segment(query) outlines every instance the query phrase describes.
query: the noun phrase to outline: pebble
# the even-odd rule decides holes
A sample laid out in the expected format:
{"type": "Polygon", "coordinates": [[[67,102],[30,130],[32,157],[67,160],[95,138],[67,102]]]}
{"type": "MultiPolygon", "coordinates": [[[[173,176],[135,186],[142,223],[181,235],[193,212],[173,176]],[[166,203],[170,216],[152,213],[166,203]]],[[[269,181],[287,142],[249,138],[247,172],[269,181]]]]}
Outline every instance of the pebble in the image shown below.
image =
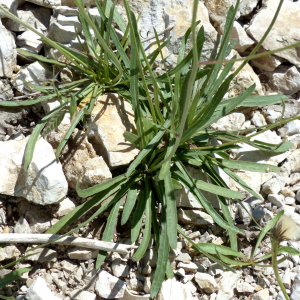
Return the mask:
{"type": "Polygon", "coordinates": [[[195,276],[195,280],[201,289],[205,289],[203,290],[207,293],[213,293],[217,291],[218,289],[218,285],[215,280],[214,277],[208,274],[204,273],[197,272],[195,276]]]}
{"type": "Polygon", "coordinates": [[[269,291],[268,289],[264,289],[260,291],[259,291],[253,295],[253,300],[269,300],[269,291]]]}
{"type": "Polygon", "coordinates": [[[113,259],[112,266],[113,275],[117,277],[126,277],[128,275],[129,271],[129,267],[127,263],[123,261],[119,258],[118,258],[114,260],[113,259]]]}
{"type": "Polygon", "coordinates": [[[300,271],[295,278],[292,286],[292,292],[290,296],[290,300],[299,300],[300,298],[300,271]]]}
{"type": "Polygon", "coordinates": [[[250,284],[242,280],[239,280],[237,283],[236,288],[239,293],[253,293],[253,292],[255,288],[250,284]]]}
{"type": "Polygon", "coordinates": [[[87,261],[88,260],[93,258],[97,258],[99,251],[97,250],[84,249],[79,247],[74,247],[67,250],[67,254],[70,259],[83,260],[87,261]]]}

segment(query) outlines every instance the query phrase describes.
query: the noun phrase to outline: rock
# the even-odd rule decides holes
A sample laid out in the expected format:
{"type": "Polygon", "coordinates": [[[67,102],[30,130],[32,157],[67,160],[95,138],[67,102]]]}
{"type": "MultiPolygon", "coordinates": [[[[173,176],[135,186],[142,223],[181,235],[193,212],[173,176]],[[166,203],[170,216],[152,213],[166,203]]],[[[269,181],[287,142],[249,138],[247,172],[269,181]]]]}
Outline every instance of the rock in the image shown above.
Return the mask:
{"type": "Polygon", "coordinates": [[[251,217],[252,213],[252,208],[249,203],[245,202],[243,202],[244,209],[239,203],[236,205],[238,209],[239,218],[244,224],[248,226],[251,223],[252,219],[251,217]]]}
{"type": "Polygon", "coordinates": [[[273,178],[269,180],[262,185],[262,192],[264,192],[266,194],[275,194],[275,195],[279,193],[283,187],[281,185],[278,179],[277,178],[273,178]]]}
{"type": "MultiPolygon", "coordinates": [[[[41,31],[44,33],[46,33],[48,27],[49,27],[51,15],[51,10],[47,8],[33,6],[33,5],[28,4],[23,7],[23,10],[18,10],[17,13],[18,18],[24,22],[32,27],[41,31]]],[[[21,32],[27,30],[27,28],[21,24],[20,24],[16,22],[11,19],[4,19],[3,24],[6,28],[12,31],[17,32],[21,32]]]]}
{"type": "Polygon", "coordinates": [[[231,113],[224,117],[220,118],[217,122],[212,124],[211,127],[216,130],[222,130],[220,131],[229,130],[236,130],[241,129],[245,121],[245,117],[244,114],[240,113],[231,113]]]}
{"type": "MultiPolygon", "coordinates": [[[[231,6],[235,6],[236,2],[236,0],[225,0],[221,3],[217,0],[204,0],[205,5],[207,8],[209,12],[210,17],[214,21],[219,25],[225,23],[227,14],[228,11],[231,6]]],[[[248,0],[244,1],[241,1],[236,15],[235,18],[236,19],[249,14],[253,11],[256,6],[258,1],[256,0],[248,0]]]]}
{"type": "Polygon", "coordinates": [[[185,285],[177,281],[176,278],[171,278],[173,279],[168,279],[163,282],[160,290],[157,296],[157,300],[190,300],[192,296],[190,290],[185,287],[185,285]]]}
{"type": "Polygon", "coordinates": [[[235,21],[233,25],[233,26],[230,38],[231,40],[236,39],[237,41],[234,47],[234,49],[238,51],[239,52],[243,52],[248,48],[254,44],[254,41],[250,38],[249,37],[239,22],[235,21]]]}
{"type": "MultiPolygon", "coordinates": [[[[0,4],[6,9],[10,12],[15,15],[17,15],[18,1],[16,0],[0,0],[0,4]]],[[[4,12],[0,12],[0,19],[6,17],[6,14],[4,12]]]]}
{"type": "Polygon", "coordinates": [[[287,205],[293,205],[295,203],[295,199],[291,197],[287,197],[284,199],[284,203],[287,205]]]}
{"type": "Polygon", "coordinates": [[[66,215],[75,209],[76,206],[75,205],[69,198],[65,198],[64,200],[59,203],[59,207],[57,211],[56,212],[56,216],[59,217],[64,217],[62,216],[66,215]]]}
{"type": "MultiPolygon", "coordinates": [[[[261,70],[271,72],[275,70],[282,62],[284,59],[277,57],[274,55],[270,55],[251,60],[251,65],[261,70]]],[[[262,47],[260,47],[257,53],[259,53],[257,54],[263,53],[267,51],[262,47]]]]}
{"type": "MultiPolygon", "coordinates": [[[[251,95],[264,95],[264,92],[263,92],[261,83],[259,78],[253,70],[251,66],[247,63],[238,74],[235,78],[230,84],[228,92],[228,98],[236,97],[242,93],[248,88],[254,84],[256,85],[254,90],[251,95]]],[[[237,58],[241,58],[239,54],[234,50],[232,50],[228,56],[227,55],[226,59],[232,59],[236,54],[237,58]]],[[[241,62],[235,62],[229,73],[230,74],[234,73],[237,68],[243,63],[241,62]]]]}
{"type": "MultiPolygon", "coordinates": [[[[177,207],[198,208],[202,208],[202,206],[192,193],[185,187],[184,187],[180,190],[175,190],[175,195],[177,206],[177,207]]],[[[185,167],[193,179],[205,181],[206,182],[211,183],[211,182],[207,174],[206,174],[202,170],[194,168],[189,165],[185,167]]],[[[213,206],[215,208],[219,208],[219,203],[218,199],[215,194],[210,193],[206,191],[201,190],[201,192],[206,199],[208,199],[213,206]]]]}
{"type": "Polygon", "coordinates": [[[78,247],[73,247],[75,248],[68,249],[67,252],[68,257],[73,260],[74,259],[87,261],[90,259],[96,259],[99,252],[98,250],[91,250],[85,249],[78,247]]]}
{"type": "Polygon", "coordinates": [[[218,285],[215,280],[214,277],[208,274],[204,273],[197,272],[195,276],[195,280],[201,289],[205,289],[203,290],[207,293],[212,293],[217,291],[218,289],[218,285]]]}
{"type": "Polygon", "coordinates": [[[282,137],[290,136],[295,135],[300,133],[300,120],[296,120],[289,122],[284,125],[284,127],[283,127],[278,130],[280,133],[282,137]]]}
{"type": "Polygon", "coordinates": [[[282,165],[281,170],[286,172],[291,173],[295,172],[300,165],[300,149],[295,149],[297,150],[292,151],[292,153],[287,157],[286,162],[282,165]]]}
{"type": "Polygon", "coordinates": [[[67,192],[68,186],[62,170],[61,164],[56,162],[52,147],[42,137],[36,143],[32,161],[26,173],[24,171],[21,167],[22,165],[23,155],[28,139],[20,140],[12,140],[4,142],[0,142],[0,152],[1,154],[0,163],[1,175],[7,180],[3,180],[0,184],[0,193],[7,195],[24,197],[31,202],[42,205],[46,205],[56,203],[65,198],[67,192]]]}
{"type": "Polygon", "coordinates": [[[144,277],[144,287],[143,287],[145,292],[148,293],[150,293],[151,285],[151,278],[149,277],[144,277]]]}
{"type": "Polygon", "coordinates": [[[16,224],[15,223],[14,229],[14,233],[31,233],[31,230],[29,224],[26,219],[22,216],[21,216],[16,224]]]}
{"type": "Polygon", "coordinates": [[[258,111],[256,111],[253,116],[251,120],[252,123],[257,127],[258,127],[262,126],[267,125],[267,124],[262,114],[258,111]]]}
{"type": "Polygon", "coordinates": [[[20,35],[17,36],[17,41],[16,43],[19,48],[26,50],[35,54],[39,54],[42,48],[43,48],[43,44],[41,40],[40,41],[40,36],[35,33],[31,31],[26,31],[20,35]]]}
{"type": "Polygon", "coordinates": [[[138,295],[130,293],[130,292],[126,287],[122,300],[148,300],[150,299],[150,295],[138,295]]]}
{"type": "Polygon", "coordinates": [[[265,216],[265,209],[261,206],[259,205],[257,206],[253,209],[252,214],[253,218],[258,222],[265,216]]]}
{"type": "Polygon", "coordinates": [[[113,275],[117,277],[126,277],[128,275],[129,271],[129,265],[125,262],[123,261],[119,258],[113,260],[112,264],[111,268],[112,266],[113,275]]]}
{"type": "Polygon", "coordinates": [[[95,300],[96,298],[96,294],[88,291],[84,291],[79,289],[77,290],[72,291],[70,295],[71,295],[72,299],[73,300],[95,300]]]}
{"type": "Polygon", "coordinates": [[[12,77],[17,65],[17,60],[16,62],[17,54],[15,40],[12,34],[4,27],[0,24],[0,39],[1,41],[5,41],[5,43],[0,43],[0,54],[2,58],[1,60],[0,73],[0,77],[5,77],[10,78],[12,77]]]}
{"type": "Polygon", "coordinates": [[[240,278],[242,274],[242,272],[240,271],[236,271],[236,273],[233,273],[229,271],[227,271],[222,274],[222,277],[219,283],[218,290],[218,292],[216,300],[226,299],[230,300],[233,296],[233,289],[235,288],[236,284],[240,278]]]}
{"type": "MultiPolygon", "coordinates": [[[[300,25],[300,21],[298,17],[300,10],[298,3],[290,1],[287,1],[283,3],[277,19],[271,31],[265,40],[262,45],[267,51],[277,49],[294,43],[298,36],[297,29],[300,25]],[[285,21],[289,19],[289,22],[285,21]]],[[[278,0],[268,0],[265,7],[262,8],[254,17],[251,21],[251,23],[246,32],[257,41],[261,39],[267,28],[271,22],[278,4],[278,0]]],[[[291,63],[300,68],[300,59],[296,48],[293,48],[276,53],[277,56],[287,59],[291,63]]]]}
{"type": "Polygon", "coordinates": [[[191,262],[187,263],[179,262],[177,266],[177,268],[181,268],[185,270],[187,272],[194,272],[198,270],[198,266],[195,263],[191,262]]]}
{"type": "Polygon", "coordinates": [[[136,157],[139,152],[132,144],[126,141],[123,135],[126,130],[130,132],[135,131],[132,107],[127,101],[123,101],[115,94],[110,93],[110,94],[100,96],[97,100],[97,102],[91,114],[90,120],[88,123],[89,130],[88,135],[95,147],[99,147],[103,152],[102,156],[109,162],[110,167],[115,167],[128,164],[136,157]]]}
{"type": "Polygon", "coordinates": [[[296,194],[296,199],[299,203],[300,201],[300,189],[299,189],[296,194]]]}
{"type": "Polygon", "coordinates": [[[199,210],[185,210],[181,208],[178,211],[178,220],[184,223],[193,224],[200,226],[201,225],[206,225],[213,224],[214,222],[213,218],[209,215],[206,213],[199,210]]]}
{"type": "MultiPolygon", "coordinates": [[[[138,293],[142,291],[143,289],[143,282],[138,279],[137,279],[135,274],[131,272],[130,277],[131,277],[130,279],[126,279],[126,284],[128,289],[130,290],[138,293]]],[[[149,275],[151,274],[151,270],[150,272],[149,272],[145,275],[149,275]]],[[[145,268],[142,270],[142,274],[144,274],[143,271],[145,268]]],[[[149,265],[150,271],[151,269],[151,267],[149,265]]]]}
{"type": "Polygon", "coordinates": [[[95,157],[90,159],[83,164],[84,173],[82,178],[81,185],[82,188],[87,188],[103,182],[108,180],[112,178],[112,175],[108,167],[102,157],[95,157]]]}
{"type": "Polygon", "coordinates": [[[78,266],[78,265],[72,262],[73,261],[63,260],[61,263],[61,268],[65,271],[69,273],[73,273],[77,270],[78,266]]]}
{"type": "Polygon", "coordinates": [[[269,201],[274,205],[278,207],[282,207],[284,204],[284,197],[283,195],[273,194],[269,194],[268,197],[268,201],[269,201]]]}
{"type": "Polygon", "coordinates": [[[26,294],[26,299],[31,300],[61,300],[61,298],[54,296],[51,291],[48,287],[45,281],[42,277],[38,276],[36,280],[31,284],[26,294]]]}
{"type": "MultiPolygon", "coordinates": [[[[44,7],[52,8],[56,6],[65,5],[61,3],[63,2],[61,1],[67,1],[65,0],[27,0],[25,1],[30,2],[38,5],[44,7]]],[[[74,1],[72,0],[71,1],[74,3],[74,1]]]]}
{"type": "Polygon", "coordinates": [[[268,289],[264,289],[262,290],[261,290],[253,295],[253,300],[269,300],[269,291],[268,289]]]}
{"type": "MultiPolygon", "coordinates": [[[[280,94],[291,95],[295,93],[300,90],[300,82],[299,84],[300,76],[300,72],[298,68],[294,66],[291,67],[289,66],[282,65],[277,68],[271,73],[267,73],[267,74],[269,78],[269,84],[272,90],[273,91],[280,94]]],[[[300,66],[300,58],[299,60],[299,68],[300,66]]]]}
{"type": "MultiPolygon", "coordinates": [[[[32,255],[25,259],[31,261],[36,261],[41,263],[46,262],[56,262],[57,260],[57,252],[51,249],[47,248],[41,248],[34,250],[29,253],[35,253],[32,255]]],[[[31,249],[32,248],[28,248],[27,250],[31,249]]]]}
{"type": "Polygon", "coordinates": [[[157,265],[157,252],[152,249],[148,249],[143,257],[140,262],[141,262],[142,266],[145,266],[150,265],[152,267],[156,267],[157,265]]]}
{"type": "Polygon", "coordinates": [[[98,276],[95,286],[96,293],[101,297],[107,299],[122,298],[124,294],[126,286],[124,282],[120,280],[116,277],[103,270],[101,270],[98,276]]]}
{"type": "Polygon", "coordinates": [[[255,288],[250,284],[242,280],[239,280],[237,283],[236,288],[239,293],[253,293],[255,288]]]}
{"type": "Polygon", "coordinates": [[[14,259],[18,258],[21,254],[21,253],[16,246],[7,246],[0,248],[0,261],[3,261],[9,259],[14,259]]]}
{"type": "Polygon", "coordinates": [[[291,287],[291,281],[290,270],[288,269],[286,269],[284,274],[282,278],[282,282],[286,289],[290,289],[291,287]]]}
{"type": "Polygon", "coordinates": [[[179,255],[175,257],[175,261],[179,262],[188,263],[192,261],[190,260],[192,260],[190,255],[187,253],[180,253],[179,255]]]}
{"type": "Polygon", "coordinates": [[[300,299],[300,273],[298,273],[294,280],[292,287],[292,292],[290,296],[290,299],[292,300],[296,300],[300,299]]]}
{"type": "Polygon", "coordinates": [[[0,101],[4,101],[13,100],[11,99],[15,96],[14,95],[13,91],[8,80],[4,79],[3,79],[1,80],[0,81],[0,101]]]}
{"type": "Polygon", "coordinates": [[[29,94],[35,92],[34,88],[30,87],[31,86],[26,85],[26,82],[37,85],[43,85],[43,83],[47,80],[48,80],[52,79],[53,75],[53,73],[47,65],[36,61],[30,65],[22,66],[18,73],[13,75],[12,78],[12,85],[20,92],[25,94],[29,94]]]}
{"type": "Polygon", "coordinates": [[[291,148],[294,149],[300,148],[300,134],[295,134],[297,135],[293,135],[286,138],[286,141],[289,142],[293,143],[295,145],[291,148]]]}

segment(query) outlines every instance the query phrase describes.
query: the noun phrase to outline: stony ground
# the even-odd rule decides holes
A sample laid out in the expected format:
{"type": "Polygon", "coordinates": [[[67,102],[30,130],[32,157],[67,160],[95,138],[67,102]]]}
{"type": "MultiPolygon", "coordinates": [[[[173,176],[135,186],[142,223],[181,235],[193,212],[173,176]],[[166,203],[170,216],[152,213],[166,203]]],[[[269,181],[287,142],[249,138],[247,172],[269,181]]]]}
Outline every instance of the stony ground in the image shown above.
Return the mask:
{"type": "MultiPolygon", "coordinates": [[[[123,172],[138,153],[123,137],[123,131],[133,131],[132,107],[112,93],[99,99],[86,127],[77,127],[62,153],[60,163],[53,164],[54,154],[70,123],[70,118],[67,113],[58,129],[38,141],[28,175],[19,171],[28,138],[38,121],[57,104],[53,102],[24,108],[0,109],[0,233],[43,233],[62,217],[87,200],[79,197],[74,190],[79,177],[84,189],[123,172]]],[[[21,279],[0,289],[0,295],[15,297],[19,300],[80,299],[84,300],[103,299],[148,299],[154,270],[158,267],[156,253],[151,242],[144,258],[137,263],[131,260],[133,249],[126,254],[110,253],[100,271],[95,271],[94,267],[97,250],[61,245],[52,245],[41,249],[34,255],[17,264],[14,268],[29,267],[31,271],[22,275],[21,279]]],[[[177,248],[171,254],[171,262],[176,278],[165,280],[157,300],[265,300],[284,299],[271,268],[253,267],[237,268],[236,273],[229,272],[192,249],[190,244],[179,234],[177,248]]],[[[244,205],[262,227],[282,210],[300,226],[300,120],[295,120],[281,127],[258,135],[255,139],[275,144],[285,141],[293,142],[294,147],[285,153],[274,156],[246,145],[229,153],[231,158],[256,162],[266,162],[281,167],[281,172],[263,174],[244,171],[236,173],[261,196],[263,200],[254,198],[224,174],[220,174],[231,189],[245,193],[244,205]]],[[[0,13],[0,41],[0,52],[5,59],[0,63],[0,100],[20,100],[40,96],[22,81],[39,83],[52,78],[52,70],[46,66],[17,55],[15,46],[51,57],[59,55],[45,47],[38,37],[0,13]]],[[[255,95],[281,93],[290,96],[285,106],[284,118],[300,115],[299,93],[300,89],[300,55],[294,48],[266,58],[253,61],[243,69],[228,93],[228,97],[234,97],[256,82],[255,95]]],[[[55,40],[71,47],[78,47],[74,26],[81,31],[77,17],[78,13],[72,0],[0,0],[12,13],[55,40]]],[[[165,39],[171,35],[171,41],[166,50],[167,66],[174,67],[181,39],[191,20],[191,0],[177,1],[150,1],[129,1],[135,13],[141,13],[141,37],[146,39],[152,36],[154,26],[159,32],[174,26],[164,34],[165,39]]],[[[260,1],[244,0],[239,9],[232,36],[238,40],[234,50],[230,55],[246,56],[266,29],[277,5],[277,0],[260,1]]],[[[196,243],[212,243],[218,245],[228,245],[228,236],[199,205],[187,190],[176,190],[179,220],[189,238],[196,243]]],[[[213,124],[212,128],[219,130],[232,130],[249,129],[273,123],[281,119],[283,108],[281,104],[254,109],[240,109],[213,124]]],[[[260,51],[276,49],[299,39],[299,2],[285,1],[282,10],[273,30],[260,51]]],[[[199,16],[205,29],[207,40],[204,47],[204,58],[208,60],[212,49],[216,46],[218,33],[222,34],[227,10],[235,1],[225,0],[220,8],[217,0],[204,0],[199,3],[199,16]]],[[[236,202],[229,207],[237,226],[245,230],[246,236],[238,236],[239,248],[249,258],[259,233],[258,229],[244,209],[236,202]]],[[[279,271],[291,300],[300,300],[300,280],[299,255],[291,256],[279,265],[279,271]]],[[[34,245],[19,243],[0,248],[0,263],[5,265],[19,258],[34,245]]],[[[89,238],[100,238],[108,212],[80,230],[74,236],[89,238]]],[[[130,245],[129,227],[117,225],[113,241],[130,245]]],[[[67,83],[75,79],[69,69],[64,69],[58,75],[58,80],[67,83]]],[[[256,258],[271,251],[270,241],[267,237],[261,244],[256,258]]],[[[190,167],[189,172],[195,179],[208,180],[198,169],[190,167]]],[[[300,251],[300,241],[284,241],[281,246],[292,246],[300,251]]],[[[117,9],[124,16],[123,1],[118,1],[117,9]]],[[[206,195],[217,207],[217,199],[211,194],[206,195]]],[[[97,11],[92,2],[91,14],[99,18],[97,11]]],[[[157,61],[156,73],[163,72],[160,61],[157,61]]],[[[0,271],[0,276],[11,271],[7,268],[0,271]]],[[[154,46],[148,41],[144,45],[150,49],[154,46]]],[[[66,232],[72,227],[66,227],[62,233],[66,232]]]]}

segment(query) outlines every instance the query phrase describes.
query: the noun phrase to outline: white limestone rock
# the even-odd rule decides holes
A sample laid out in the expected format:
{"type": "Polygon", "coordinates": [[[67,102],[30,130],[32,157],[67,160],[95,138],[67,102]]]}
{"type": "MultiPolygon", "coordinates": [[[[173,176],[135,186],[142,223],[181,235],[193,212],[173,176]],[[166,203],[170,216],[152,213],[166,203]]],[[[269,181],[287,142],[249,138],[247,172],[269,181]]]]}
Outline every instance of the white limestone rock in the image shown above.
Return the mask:
{"type": "Polygon", "coordinates": [[[212,124],[211,127],[216,130],[236,130],[241,129],[245,122],[245,118],[244,114],[240,113],[231,113],[221,118],[215,123],[212,124]]]}
{"type": "Polygon", "coordinates": [[[229,271],[225,271],[227,272],[223,272],[220,282],[219,281],[218,291],[217,295],[216,300],[228,299],[228,300],[232,298],[234,294],[233,290],[234,290],[238,281],[242,275],[242,272],[240,271],[236,271],[236,273],[233,273],[229,271]]]}
{"type": "Polygon", "coordinates": [[[295,120],[290,122],[289,122],[284,125],[284,127],[283,127],[278,130],[282,137],[286,137],[298,134],[300,133],[300,120],[295,120]]]}
{"type": "Polygon", "coordinates": [[[16,224],[15,223],[14,229],[14,233],[31,233],[30,225],[29,224],[26,219],[22,216],[21,216],[16,224]]]}
{"type": "Polygon", "coordinates": [[[0,70],[0,77],[4,77],[11,78],[16,68],[17,64],[16,57],[17,59],[17,53],[16,48],[15,39],[11,33],[10,31],[9,31],[4,27],[0,24],[0,41],[2,41],[0,44],[0,55],[1,59],[0,70]]]}
{"type": "MultiPolygon", "coordinates": [[[[44,262],[56,262],[57,260],[57,252],[54,250],[47,248],[41,248],[34,250],[30,253],[34,253],[33,255],[29,256],[26,260],[43,263],[44,262]]],[[[27,248],[27,252],[30,249],[32,248],[27,248]]]]}
{"type": "Polygon", "coordinates": [[[96,293],[101,297],[107,299],[122,298],[124,294],[126,286],[126,284],[118,278],[103,270],[101,270],[98,276],[95,286],[96,293]]]}
{"type": "Polygon", "coordinates": [[[239,280],[237,283],[237,284],[236,288],[239,293],[253,293],[255,288],[255,287],[248,283],[243,280],[239,280]]]}
{"type": "MultiPolygon", "coordinates": [[[[284,1],[277,19],[271,31],[265,40],[262,45],[267,50],[273,50],[287,46],[295,42],[299,38],[298,31],[300,24],[300,19],[298,18],[300,11],[300,7],[297,2],[289,1],[284,1]]],[[[251,23],[246,32],[258,42],[261,38],[266,31],[274,15],[278,5],[278,0],[269,0],[265,1],[265,5],[254,17],[251,21],[251,23]]],[[[276,53],[277,56],[286,59],[297,67],[300,67],[300,59],[299,54],[296,48],[293,48],[276,53]]]]}
{"type": "Polygon", "coordinates": [[[95,300],[96,298],[96,294],[88,291],[84,291],[84,290],[79,289],[77,290],[72,291],[70,295],[71,295],[72,299],[73,300],[95,300]]]}
{"type": "Polygon", "coordinates": [[[25,0],[28,2],[36,4],[43,7],[53,8],[53,7],[62,5],[62,0],[25,0]]]}
{"type": "Polygon", "coordinates": [[[211,293],[209,294],[216,292],[218,289],[218,285],[215,280],[214,277],[206,273],[203,273],[197,272],[195,276],[195,280],[201,289],[202,289],[207,293],[211,293]]]}
{"type": "Polygon", "coordinates": [[[85,249],[78,247],[72,247],[67,250],[67,254],[69,258],[73,260],[73,259],[80,260],[88,261],[90,259],[96,259],[99,252],[100,251],[96,250],[85,249]]]}
{"type": "Polygon", "coordinates": [[[26,299],[31,300],[60,300],[61,298],[54,296],[50,289],[48,287],[45,280],[42,277],[38,276],[36,280],[31,284],[26,294],[26,299]]]}
{"type": "Polygon", "coordinates": [[[274,205],[278,207],[278,208],[283,206],[284,204],[284,197],[283,195],[273,194],[269,194],[268,197],[268,201],[269,201],[274,205]]]}
{"type": "Polygon", "coordinates": [[[178,220],[185,223],[199,225],[197,226],[204,225],[209,225],[214,223],[214,221],[212,217],[206,213],[199,210],[183,210],[181,207],[178,211],[178,220]]]}
{"type": "Polygon", "coordinates": [[[9,82],[8,81],[7,79],[4,79],[0,80],[0,101],[5,101],[12,100],[14,96],[14,94],[9,82]]]}
{"type": "MultiPolygon", "coordinates": [[[[275,69],[285,60],[274,55],[269,55],[263,57],[251,60],[251,65],[263,71],[271,72],[275,70],[275,69]]],[[[260,47],[257,53],[259,53],[257,54],[263,53],[267,51],[262,47],[260,47]]]]}
{"type": "Polygon", "coordinates": [[[298,273],[294,280],[292,287],[292,292],[290,296],[290,299],[292,300],[296,300],[300,299],[300,273],[298,273]]]}
{"type": "Polygon", "coordinates": [[[62,216],[66,215],[75,209],[76,206],[75,206],[74,202],[69,199],[70,198],[65,198],[64,200],[59,203],[59,207],[55,214],[56,214],[57,217],[64,217],[62,216]]]}
{"type": "Polygon", "coordinates": [[[257,292],[253,295],[253,300],[269,300],[269,291],[266,287],[266,289],[261,290],[257,292]]]}
{"type": "Polygon", "coordinates": [[[23,66],[22,66],[18,73],[13,75],[12,78],[12,85],[20,92],[25,94],[29,94],[35,92],[34,88],[30,87],[31,86],[26,85],[26,82],[37,85],[43,85],[44,82],[53,78],[53,73],[47,65],[37,61],[29,65],[23,66]]]}
{"type": "Polygon", "coordinates": [[[252,123],[257,127],[258,127],[262,126],[267,125],[267,124],[263,115],[258,111],[256,111],[253,115],[252,119],[251,120],[252,123]]]}
{"type": "Polygon", "coordinates": [[[0,248],[0,261],[3,261],[9,259],[14,259],[18,258],[21,254],[17,247],[12,245],[13,246],[7,246],[0,248]]]}
{"type": "Polygon", "coordinates": [[[139,152],[130,142],[126,141],[123,135],[126,130],[130,132],[135,131],[132,107],[128,102],[120,99],[117,94],[108,93],[110,94],[100,96],[97,100],[97,102],[91,114],[91,117],[88,123],[88,134],[95,148],[100,148],[101,153],[104,158],[107,157],[110,167],[116,167],[128,164],[136,157],[139,152]]]}
{"type": "MultiPolygon", "coordinates": [[[[269,78],[269,84],[272,90],[273,91],[280,94],[291,95],[299,91],[300,89],[300,70],[295,66],[289,66],[281,65],[272,72],[267,73],[267,74],[269,78]]],[[[299,68],[300,66],[300,57],[299,59],[299,68]]]]}
{"type": "Polygon", "coordinates": [[[262,192],[264,192],[266,194],[275,194],[275,195],[279,193],[283,187],[281,183],[278,179],[279,178],[273,178],[269,180],[262,185],[262,192]]]}
{"type": "Polygon", "coordinates": [[[22,167],[22,162],[25,149],[28,139],[29,138],[21,140],[12,140],[4,142],[0,142],[0,167],[3,180],[0,183],[0,193],[7,195],[24,197],[31,202],[42,205],[46,205],[60,202],[66,195],[68,188],[67,182],[63,173],[62,168],[60,163],[57,163],[51,145],[41,138],[37,141],[31,164],[30,165],[26,173],[22,167]]]}
{"type": "MultiPolygon", "coordinates": [[[[17,15],[18,1],[16,0],[0,0],[0,4],[6,9],[10,12],[15,15],[17,15]]],[[[0,19],[3,18],[5,18],[6,14],[5,13],[1,11],[0,14],[0,19]]]]}
{"type": "Polygon", "coordinates": [[[16,43],[19,48],[26,50],[35,54],[39,54],[43,47],[43,43],[41,42],[40,37],[39,35],[31,31],[28,30],[23,33],[17,36],[17,38],[16,43]]]}
{"type": "Polygon", "coordinates": [[[129,272],[129,264],[128,266],[127,262],[121,260],[121,258],[117,258],[113,260],[111,267],[112,267],[113,275],[117,277],[127,277],[127,276],[129,272]]]}

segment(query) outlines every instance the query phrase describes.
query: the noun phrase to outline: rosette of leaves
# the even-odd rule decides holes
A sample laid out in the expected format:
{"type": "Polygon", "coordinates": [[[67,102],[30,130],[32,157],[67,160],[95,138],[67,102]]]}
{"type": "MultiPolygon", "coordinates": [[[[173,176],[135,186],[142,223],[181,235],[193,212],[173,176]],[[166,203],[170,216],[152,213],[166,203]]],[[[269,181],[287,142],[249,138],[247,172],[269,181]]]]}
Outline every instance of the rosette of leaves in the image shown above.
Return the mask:
{"type": "MultiPolygon", "coordinates": [[[[291,120],[286,120],[262,128],[256,133],[249,136],[241,136],[234,132],[210,130],[209,126],[238,107],[257,107],[286,101],[286,96],[251,96],[256,86],[251,86],[241,94],[231,99],[223,100],[231,83],[250,58],[246,58],[234,73],[230,73],[235,57],[224,65],[222,63],[234,47],[235,40],[230,41],[230,35],[239,2],[229,10],[223,35],[215,59],[216,63],[204,64],[201,55],[203,44],[205,40],[203,26],[198,30],[199,22],[196,18],[198,1],[194,1],[192,23],[183,38],[176,67],[159,76],[152,70],[152,64],[159,54],[164,64],[162,49],[167,45],[168,40],[161,44],[156,33],[157,49],[150,54],[146,55],[138,30],[137,21],[129,6],[128,1],[124,0],[128,21],[126,26],[110,0],[105,1],[102,6],[95,0],[101,17],[101,24],[96,21],[85,11],[82,0],[75,0],[79,10],[79,17],[86,40],[81,51],[65,47],[42,36],[43,42],[58,49],[70,62],[69,67],[84,75],[84,79],[70,84],[37,88],[46,94],[36,99],[19,102],[0,102],[1,106],[28,105],[59,98],[61,104],[41,120],[30,137],[25,154],[25,169],[31,160],[35,143],[47,122],[54,124],[50,129],[60,124],[57,115],[68,110],[74,118],[69,130],[56,152],[57,158],[70,135],[80,120],[84,121],[85,115],[92,111],[96,97],[106,92],[115,92],[132,104],[137,134],[126,132],[124,137],[139,149],[140,153],[128,168],[126,173],[115,177],[110,180],[84,190],[80,189],[80,183],[76,188],[78,195],[85,198],[92,196],[89,200],[77,207],[46,232],[55,234],[66,226],[79,219],[93,208],[98,207],[90,217],[68,233],[75,232],[109,209],[110,213],[101,239],[107,241],[112,239],[116,222],[120,215],[122,225],[131,221],[131,242],[136,242],[142,231],[142,238],[138,248],[133,256],[133,260],[138,261],[144,256],[152,235],[158,255],[158,261],[151,289],[151,297],[156,295],[164,278],[174,276],[169,259],[170,248],[175,249],[177,245],[177,210],[174,192],[183,186],[191,192],[197,201],[219,226],[228,231],[231,249],[237,252],[237,234],[245,234],[242,230],[234,226],[228,205],[234,199],[242,203],[243,194],[229,189],[217,171],[216,167],[222,170],[256,198],[261,197],[233,172],[233,170],[244,170],[256,172],[278,172],[279,168],[265,164],[230,160],[227,151],[238,147],[237,143],[246,143],[259,149],[277,154],[285,151],[291,147],[291,142],[275,145],[257,141],[250,141],[255,135],[291,120]],[[210,183],[193,179],[187,170],[187,164],[197,168],[209,175],[210,183]],[[215,209],[209,199],[204,197],[203,191],[216,194],[221,212],[215,209]],[[120,42],[112,25],[113,19],[124,34],[120,42]],[[185,56],[187,40],[191,37],[192,48],[185,56]],[[126,200],[122,214],[119,214],[121,202],[125,195],[126,200]],[[213,138],[222,142],[216,146],[210,145],[213,138]],[[80,88],[76,93],[71,92],[75,87],[80,88]],[[94,36],[90,34],[90,29],[94,30],[94,36]]],[[[215,257],[204,247],[200,245],[197,249],[218,263],[233,271],[224,261],[221,255],[215,257]]],[[[64,67],[66,64],[26,53],[26,55],[64,67]]],[[[106,252],[100,252],[97,259],[96,268],[100,267],[106,256],[106,252]]],[[[268,30],[251,54],[255,53],[271,29],[272,23],[268,30]]]]}

